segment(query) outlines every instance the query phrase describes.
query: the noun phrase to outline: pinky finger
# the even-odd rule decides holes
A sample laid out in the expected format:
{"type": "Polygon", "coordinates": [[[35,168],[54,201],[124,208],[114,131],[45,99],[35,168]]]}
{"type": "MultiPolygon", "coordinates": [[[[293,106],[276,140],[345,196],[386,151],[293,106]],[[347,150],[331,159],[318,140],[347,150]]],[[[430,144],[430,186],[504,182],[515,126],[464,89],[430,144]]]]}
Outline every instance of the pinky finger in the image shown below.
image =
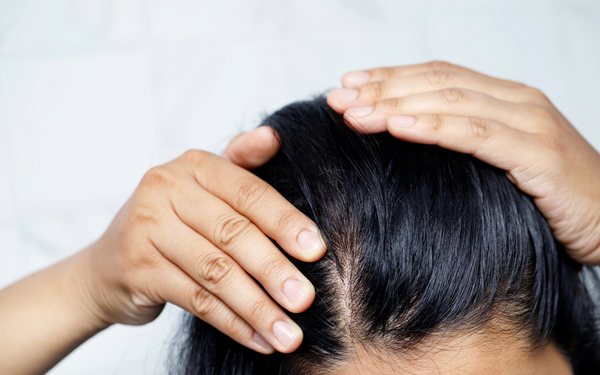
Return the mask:
{"type": "Polygon", "coordinates": [[[239,343],[251,349],[264,354],[270,354],[274,352],[274,348],[263,338],[245,321],[218,298],[197,283],[180,269],[174,265],[170,264],[169,277],[163,277],[158,285],[157,293],[163,301],[172,303],[188,311],[239,343]]]}
{"type": "Polygon", "coordinates": [[[510,172],[525,160],[534,160],[535,152],[532,147],[534,135],[492,121],[475,118],[433,115],[424,115],[413,117],[393,115],[387,121],[387,129],[396,138],[410,142],[416,143],[437,145],[443,148],[471,155],[488,164],[510,172]]]}

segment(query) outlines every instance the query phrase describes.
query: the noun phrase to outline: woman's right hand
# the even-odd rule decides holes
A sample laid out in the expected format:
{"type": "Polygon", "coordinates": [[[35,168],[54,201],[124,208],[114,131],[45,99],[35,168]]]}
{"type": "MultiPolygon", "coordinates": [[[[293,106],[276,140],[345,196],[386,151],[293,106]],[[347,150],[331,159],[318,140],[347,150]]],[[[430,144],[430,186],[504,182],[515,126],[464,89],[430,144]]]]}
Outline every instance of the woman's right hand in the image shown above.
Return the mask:
{"type": "Polygon", "coordinates": [[[256,279],[277,303],[292,312],[300,312],[309,307],[314,298],[314,290],[310,282],[289,262],[268,237],[275,239],[286,252],[301,261],[315,261],[324,254],[325,249],[314,223],[301,213],[270,186],[240,166],[250,168],[262,164],[276,153],[277,143],[264,143],[273,137],[270,128],[262,127],[231,142],[223,158],[204,151],[190,150],[177,159],[147,172],[138,187],[100,239],[82,253],[82,271],[85,275],[87,293],[94,313],[105,323],[144,324],[156,318],[167,301],[180,306],[247,347],[266,354],[275,350],[286,353],[295,350],[302,341],[302,331],[251,277],[256,279]]]}

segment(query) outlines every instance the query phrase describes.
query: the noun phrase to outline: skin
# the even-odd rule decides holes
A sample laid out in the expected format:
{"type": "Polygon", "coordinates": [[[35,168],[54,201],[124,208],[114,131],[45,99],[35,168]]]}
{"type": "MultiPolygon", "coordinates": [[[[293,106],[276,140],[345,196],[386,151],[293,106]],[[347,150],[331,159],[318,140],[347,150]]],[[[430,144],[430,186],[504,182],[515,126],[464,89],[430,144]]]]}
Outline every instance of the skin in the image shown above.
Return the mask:
{"type": "Polygon", "coordinates": [[[465,68],[442,62],[376,69],[347,73],[342,80],[344,89],[332,90],[328,96],[328,103],[360,131],[367,133],[388,131],[397,138],[411,142],[436,145],[462,153],[468,153],[485,162],[506,171],[508,178],[522,190],[534,198],[534,202],[548,221],[556,237],[576,261],[589,265],[600,265],[600,155],[576,130],[541,91],[523,84],[489,77],[465,68]]]}
{"type": "MultiPolygon", "coordinates": [[[[238,342],[261,353],[292,352],[302,343],[302,333],[278,305],[292,312],[303,312],[314,300],[314,288],[268,239],[273,238],[287,253],[303,261],[317,261],[326,251],[314,224],[273,189],[249,172],[275,156],[279,145],[269,128],[261,128],[234,138],[222,157],[193,149],[174,161],[150,170],[100,239],[74,256],[27,277],[0,291],[0,360],[5,374],[42,374],[88,338],[115,323],[139,325],[154,320],[167,302],[174,303],[209,323],[238,342]],[[268,295],[250,278],[251,274],[265,287],[268,295]]],[[[362,132],[389,132],[402,140],[431,144],[466,153],[507,171],[508,177],[533,199],[571,256],[583,264],[600,264],[600,191],[600,156],[576,131],[541,92],[521,84],[497,79],[446,63],[435,63],[351,72],[342,77],[345,89],[331,91],[327,102],[362,132]]]]}
{"type": "MultiPolygon", "coordinates": [[[[272,238],[291,255],[304,261],[316,261],[326,250],[312,221],[301,213],[270,186],[242,167],[253,168],[261,159],[262,149],[253,149],[253,144],[261,144],[272,135],[268,129],[263,128],[233,140],[222,157],[198,150],[189,151],[176,160],[148,171],[137,188],[100,239],[76,255],[15,283],[0,292],[0,359],[3,374],[42,374],[88,338],[114,323],[138,325],[152,321],[159,315],[166,302],[178,305],[209,323],[238,342],[261,353],[269,354],[276,350],[287,353],[296,349],[302,341],[302,331],[283,311],[302,312],[314,301],[314,290],[311,284],[285,257],[268,238],[272,238]],[[250,274],[264,286],[269,296],[251,279],[250,274]]],[[[268,154],[276,152],[278,145],[271,143],[268,154]]]]}
{"type": "Polygon", "coordinates": [[[336,375],[368,375],[383,374],[406,375],[475,375],[479,374],[500,375],[572,375],[572,370],[568,361],[554,345],[550,344],[534,352],[528,351],[526,343],[520,343],[512,337],[495,335],[491,337],[480,333],[450,338],[434,345],[428,345],[424,348],[416,349],[421,352],[401,357],[389,355],[358,346],[354,358],[342,366],[331,372],[336,375]]]}

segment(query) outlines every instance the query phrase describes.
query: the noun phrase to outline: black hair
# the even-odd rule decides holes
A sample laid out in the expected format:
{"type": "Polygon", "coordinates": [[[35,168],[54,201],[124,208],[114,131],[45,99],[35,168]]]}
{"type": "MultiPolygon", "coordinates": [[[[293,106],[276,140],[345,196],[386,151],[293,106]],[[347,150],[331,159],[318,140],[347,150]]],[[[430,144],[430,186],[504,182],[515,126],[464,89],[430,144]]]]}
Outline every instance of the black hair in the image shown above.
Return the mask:
{"type": "Polygon", "coordinates": [[[304,331],[304,342],[293,354],[261,355],[238,344],[209,325],[191,315],[184,327],[187,337],[174,373],[192,375],[321,374],[352,359],[354,343],[391,354],[409,353],[433,335],[476,331],[488,327],[517,336],[535,350],[552,342],[569,359],[575,374],[593,374],[600,370],[600,352],[594,305],[582,276],[592,273],[570,259],[555,240],[547,223],[530,198],[512,184],[502,171],[467,155],[453,152],[434,146],[406,143],[387,134],[363,135],[355,131],[320,97],[314,100],[290,104],[265,119],[262,125],[271,127],[276,131],[281,147],[275,158],[255,172],[316,223],[328,247],[325,257],[314,263],[303,263],[290,258],[315,286],[316,300],[306,312],[289,315],[304,331]]]}

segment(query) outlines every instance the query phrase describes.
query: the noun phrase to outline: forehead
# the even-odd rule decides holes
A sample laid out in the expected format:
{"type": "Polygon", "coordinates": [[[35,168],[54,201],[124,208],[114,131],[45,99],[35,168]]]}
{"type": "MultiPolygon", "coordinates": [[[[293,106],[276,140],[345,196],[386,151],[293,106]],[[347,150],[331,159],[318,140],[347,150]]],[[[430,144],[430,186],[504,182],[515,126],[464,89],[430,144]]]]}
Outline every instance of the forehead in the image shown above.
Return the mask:
{"type": "Polygon", "coordinates": [[[377,374],[418,375],[454,375],[477,374],[500,375],[573,375],[572,370],[568,360],[554,345],[550,344],[535,352],[528,351],[513,340],[499,339],[482,345],[480,340],[471,338],[457,339],[431,350],[423,350],[418,354],[405,359],[393,358],[388,355],[362,348],[357,349],[353,360],[345,364],[333,373],[337,375],[373,375],[377,374]]]}

